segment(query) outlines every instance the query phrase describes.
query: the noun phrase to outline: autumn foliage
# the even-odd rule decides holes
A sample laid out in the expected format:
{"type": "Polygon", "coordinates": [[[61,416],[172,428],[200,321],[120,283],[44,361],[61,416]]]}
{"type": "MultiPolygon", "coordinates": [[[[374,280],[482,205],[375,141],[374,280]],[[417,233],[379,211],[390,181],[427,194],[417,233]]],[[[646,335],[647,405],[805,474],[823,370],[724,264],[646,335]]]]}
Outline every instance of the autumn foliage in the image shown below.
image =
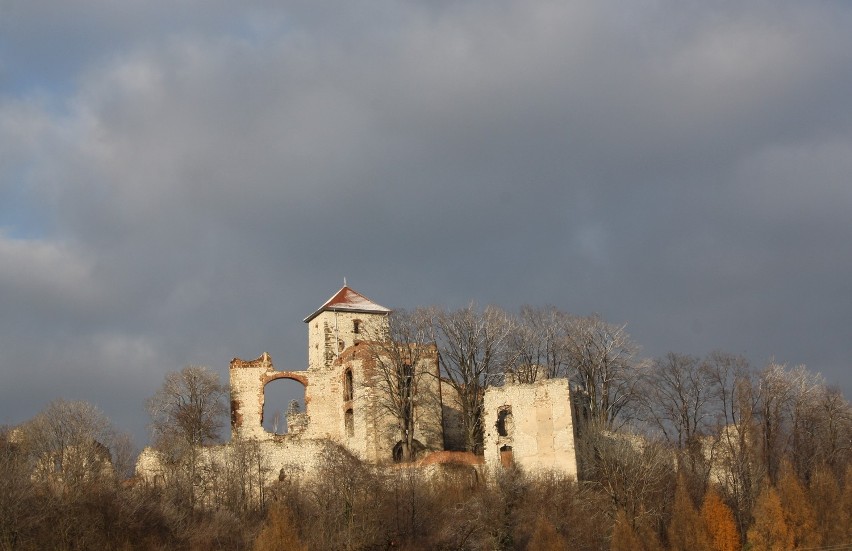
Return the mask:
{"type": "Polygon", "coordinates": [[[714,486],[710,485],[705,495],[701,510],[701,517],[707,537],[707,548],[713,551],[739,551],[741,547],[740,536],[731,510],[722,500],[714,486]]]}
{"type": "MultiPolygon", "coordinates": [[[[166,415],[170,401],[151,402],[163,428],[155,442],[172,460],[163,480],[128,479],[127,443],[94,406],[59,401],[27,423],[0,431],[0,550],[82,549],[291,550],[460,550],[767,551],[852,548],[852,409],[845,399],[806,370],[774,364],[755,371],[741,358],[716,352],[704,359],[673,355],[637,368],[631,400],[620,411],[631,421],[619,430],[617,416],[578,425],[579,481],[549,473],[528,473],[517,467],[489,471],[476,463],[368,465],[342,446],[329,445],[316,459],[319,471],[311,479],[264,464],[256,440],[231,441],[229,460],[219,465],[207,460],[207,424],[182,425],[166,415]]],[[[559,369],[570,370],[570,363],[558,363],[559,369]]]]}
{"type": "Polygon", "coordinates": [[[680,476],[676,488],[674,498],[674,505],[667,532],[668,536],[669,548],[673,551],[700,551],[708,549],[708,539],[702,519],[695,507],[687,490],[685,478],[680,476]]]}

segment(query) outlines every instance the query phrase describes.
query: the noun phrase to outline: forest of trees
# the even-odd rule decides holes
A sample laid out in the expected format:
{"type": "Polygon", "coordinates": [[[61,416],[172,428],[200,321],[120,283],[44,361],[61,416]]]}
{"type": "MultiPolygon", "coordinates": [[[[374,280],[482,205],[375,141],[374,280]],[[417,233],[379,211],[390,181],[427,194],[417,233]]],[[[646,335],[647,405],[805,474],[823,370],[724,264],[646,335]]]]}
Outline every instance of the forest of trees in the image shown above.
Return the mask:
{"type": "MultiPolygon", "coordinates": [[[[482,391],[511,377],[524,383],[551,377],[568,377],[588,403],[589,418],[581,426],[577,444],[580,480],[530,474],[511,467],[487,478],[466,463],[431,470],[412,461],[380,468],[363,462],[342,448],[330,446],[320,459],[320,475],[310,482],[287,471],[272,477],[253,441],[232,441],[226,461],[212,464],[202,450],[220,439],[225,422],[227,392],[214,371],[192,366],[169,375],[148,403],[153,445],[166,460],[167,483],[149,484],[133,477],[133,445],[93,404],[56,400],[29,422],[0,430],[0,549],[333,549],[484,550],[510,549],[633,550],[852,550],[852,408],[842,394],[804,367],[770,361],[757,367],[738,355],[716,352],[703,357],[672,353],[653,359],[644,359],[622,325],[609,324],[597,316],[575,317],[553,308],[524,308],[518,313],[472,305],[455,311],[433,308],[397,313],[391,318],[390,335],[411,345],[407,354],[418,354],[420,344],[436,346],[443,375],[461,396],[467,450],[482,453],[482,391]]],[[[388,360],[385,383],[399,395],[386,406],[410,428],[413,415],[407,401],[417,376],[410,363],[388,360]]]]}

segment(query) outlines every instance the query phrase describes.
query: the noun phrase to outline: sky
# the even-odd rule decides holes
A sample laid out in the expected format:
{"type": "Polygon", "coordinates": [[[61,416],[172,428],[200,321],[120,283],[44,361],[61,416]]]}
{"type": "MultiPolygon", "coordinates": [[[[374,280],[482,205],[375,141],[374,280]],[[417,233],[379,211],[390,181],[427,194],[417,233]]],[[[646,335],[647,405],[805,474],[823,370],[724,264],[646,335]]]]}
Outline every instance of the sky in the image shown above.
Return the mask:
{"type": "Polygon", "coordinates": [[[0,424],[22,423],[57,398],[93,401],[141,447],[147,443],[145,403],[170,371],[205,364],[226,378],[231,358],[253,359],[268,351],[281,371],[306,368],[307,328],[302,321],[347,281],[356,290],[387,307],[493,305],[516,311],[522,305],[552,305],[576,315],[600,314],[607,322],[624,324],[647,358],[674,352],[702,356],[716,349],[746,356],[756,367],[774,361],[808,367],[852,397],[852,32],[852,3],[843,1],[751,0],[380,1],[66,0],[0,0],[0,424]]]}

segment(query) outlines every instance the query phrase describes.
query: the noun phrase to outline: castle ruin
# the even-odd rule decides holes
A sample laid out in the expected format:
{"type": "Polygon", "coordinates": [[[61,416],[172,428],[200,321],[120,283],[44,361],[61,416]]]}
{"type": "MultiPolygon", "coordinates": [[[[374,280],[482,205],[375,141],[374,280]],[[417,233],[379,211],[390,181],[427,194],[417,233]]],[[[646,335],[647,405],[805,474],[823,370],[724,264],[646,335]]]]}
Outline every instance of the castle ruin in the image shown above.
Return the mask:
{"type": "MultiPolygon", "coordinates": [[[[229,370],[232,442],[250,440],[257,442],[272,475],[296,468],[309,474],[322,447],[332,443],[342,446],[366,462],[380,465],[400,459],[399,450],[404,436],[398,421],[382,407],[384,390],[370,338],[387,333],[389,309],[374,302],[345,285],[304,321],[308,326],[308,365],[305,371],[277,371],[267,352],[254,360],[232,359],[229,370]],[[304,386],[305,411],[287,410],[287,434],[272,434],[263,428],[263,418],[266,384],[279,379],[290,379],[304,386]]],[[[524,384],[508,381],[503,386],[489,388],[484,395],[484,462],[489,469],[499,469],[514,464],[528,471],[549,470],[576,477],[575,431],[576,417],[568,381],[563,378],[524,384]]],[[[424,351],[411,369],[419,370],[412,406],[416,411],[413,437],[419,457],[433,452],[458,450],[463,439],[455,390],[440,375],[437,348],[424,344],[424,351]]],[[[136,472],[145,477],[157,471],[156,453],[146,449],[140,457],[136,472]]],[[[226,444],[208,450],[211,455],[234,444],[226,444]]]]}

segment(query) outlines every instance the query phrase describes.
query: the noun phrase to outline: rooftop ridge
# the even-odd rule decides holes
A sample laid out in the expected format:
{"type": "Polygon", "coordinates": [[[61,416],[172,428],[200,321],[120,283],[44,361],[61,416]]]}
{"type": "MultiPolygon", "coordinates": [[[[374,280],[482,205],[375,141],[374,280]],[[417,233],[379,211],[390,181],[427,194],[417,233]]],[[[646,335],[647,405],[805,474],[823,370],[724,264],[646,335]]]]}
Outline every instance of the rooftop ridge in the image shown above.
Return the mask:
{"type": "Polygon", "coordinates": [[[310,322],[316,316],[325,311],[361,312],[366,313],[375,313],[386,314],[392,311],[388,308],[380,305],[345,285],[315,311],[303,320],[305,323],[310,322]]]}

